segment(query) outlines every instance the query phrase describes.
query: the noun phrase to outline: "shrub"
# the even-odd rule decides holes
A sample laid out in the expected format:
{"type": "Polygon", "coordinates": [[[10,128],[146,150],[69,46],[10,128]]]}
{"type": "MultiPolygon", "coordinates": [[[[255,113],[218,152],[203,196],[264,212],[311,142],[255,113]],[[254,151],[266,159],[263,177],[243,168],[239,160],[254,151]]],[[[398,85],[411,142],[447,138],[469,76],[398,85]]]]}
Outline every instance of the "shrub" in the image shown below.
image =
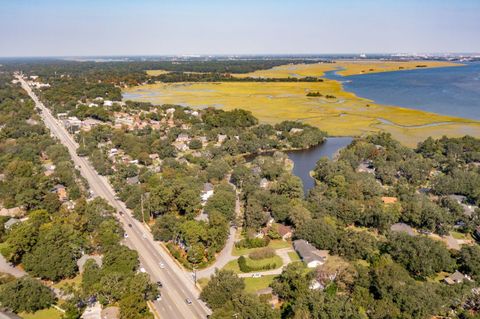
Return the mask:
{"type": "Polygon", "coordinates": [[[267,238],[252,238],[242,239],[234,245],[238,248],[256,248],[265,247],[269,245],[270,240],[267,236],[267,238]]]}
{"type": "Polygon", "coordinates": [[[274,269],[277,267],[276,263],[273,263],[260,266],[255,266],[247,264],[247,260],[244,256],[240,256],[237,260],[239,267],[240,270],[245,273],[257,271],[262,271],[267,270],[274,269]]]}
{"type": "Polygon", "coordinates": [[[253,252],[249,254],[249,258],[253,260],[259,260],[269,258],[271,258],[275,256],[275,250],[270,247],[267,247],[260,249],[253,252]]]}

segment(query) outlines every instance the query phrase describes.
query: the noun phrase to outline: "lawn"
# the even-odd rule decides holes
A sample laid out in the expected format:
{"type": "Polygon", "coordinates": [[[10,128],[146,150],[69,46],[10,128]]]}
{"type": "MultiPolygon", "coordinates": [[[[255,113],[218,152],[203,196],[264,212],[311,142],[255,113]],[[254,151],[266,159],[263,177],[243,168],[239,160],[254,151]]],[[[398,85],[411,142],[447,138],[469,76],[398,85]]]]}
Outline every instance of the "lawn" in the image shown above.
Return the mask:
{"type": "Polygon", "coordinates": [[[470,234],[466,234],[454,231],[450,231],[450,235],[454,238],[460,240],[464,240],[471,239],[469,235],[470,234]]]}
{"type": "Polygon", "coordinates": [[[21,313],[18,315],[22,318],[27,319],[59,319],[62,317],[62,313],[56,309],[54,308],[48,308],[50,309],[46,309],[38,311],[34,313],[21,313]]]}
{"type": "Polygon", "coordinates": [[[288,254],[292,262],[302,261],[301,260],[299,256],[296,252],[292,251],[294,252],[288,252],[288,254]]]}
{"type": "Polygon", "coordinates": [[[65,279],[53,285],[53,287],[60,289],[67,285],[73,285],[77,287],[81,284],[82,279],[82,275],[80,274],[76,276],[76,277],[68,279],[65,279]]]}
{"type": "MultiPolygon", "coordinates": [[[[276,269],[282,266],[283,264],[281,257],[277,255],[273,257],[259,260],[253,260],[247,257],[246,260],[248,266],[253,266],[260,267],[266,265],[275,263],[276,267],[273,269],[276,269]]],[[[242,273],[239,268],[237,260],[233,260],[231,261],[225,265],[224,270],[230,270],[236,273],[242,273]]],[[[260,271],[252,271],[255,272],[262,272],[260,271]]]]}
{"type": "Polygon", "coordinates": [[[198,285],[200,286],[202,290],[205,288],[208,283],[210,279],[208,278],[201,278],[197,280],[198,285]]]}
{"type": "Polygon", "coordinates": [[[266,275],[268,276],[263,276],[259,278],[244,278],[245,284],[245,291],[249,293],[254,293],[259,290],[262,289],[267,288],[273,280],[274,276],[276,275],[266,275]]]}
{"type": "Polygon", "coordinates": [[[330,80],[319,82],[229,82],[207,83],[202,82],[190,83],[160,83],[137,86],[124,90],[125,98],[157,104],[178,104],[201,108],[208,107],[215,107],[227,110],[240,108],[251,111],[261,122],[273,124],[286,120],[298,120],[318,127],[334,136],[358,136],[369,132],[386,131],[392,133],[393,137],[410,146],[414,146],[428,136],[440,137],[444,134],[451,136],[461,136],[468,134],[480,138],[480,122],[405,108],[375,104],[369,100],[358,97],[351,93],[344,91],[341,82],[330,80]],[[319,91],[324,97],[307,97],[306,93],[319,91]],[[324,95],[334,95],[334,99],[326,99],[324,95]]]}
{"type": "MultiPolygon", "coordinates": [[[[291,242],[280,240],[271,240],[268,246],[274,249],[278,249],[287,248],[291,247],[291,242]]],[[[247,255],[255,251],[264,248],[238,248],[234,246],[233,250],[232,251],[232,255],[236,256],[247,255]]]]}

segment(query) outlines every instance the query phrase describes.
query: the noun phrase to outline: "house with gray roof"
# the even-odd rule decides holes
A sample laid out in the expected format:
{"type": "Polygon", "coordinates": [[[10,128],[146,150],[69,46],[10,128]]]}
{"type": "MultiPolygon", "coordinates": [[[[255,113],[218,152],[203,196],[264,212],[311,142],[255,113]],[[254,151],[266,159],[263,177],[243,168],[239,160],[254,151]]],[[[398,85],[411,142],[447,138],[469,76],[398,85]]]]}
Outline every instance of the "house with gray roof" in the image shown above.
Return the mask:
{"type": "Polygon", "coordinates": [[[294,248],[301,258],[304,263],[310,268],[315,268],[318,266],[323,265],[326,261],[328,257],[328,250],[321,250],[317,249],[311,244],[304,240],[295,240],[293,243],[294,248]]]}

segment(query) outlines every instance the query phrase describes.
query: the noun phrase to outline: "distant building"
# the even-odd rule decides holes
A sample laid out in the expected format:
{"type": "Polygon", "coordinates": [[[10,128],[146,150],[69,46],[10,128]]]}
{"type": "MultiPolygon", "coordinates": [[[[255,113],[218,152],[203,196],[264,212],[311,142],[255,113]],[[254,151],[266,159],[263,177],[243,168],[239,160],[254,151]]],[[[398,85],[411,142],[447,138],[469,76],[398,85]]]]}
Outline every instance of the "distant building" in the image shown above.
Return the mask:
{"type": "Polygon", "coordinates": [[[139,177],[138,175],[136,176],[130,177],[126,179],[128,185],[132,185],[139,184],[139,177]]]}
{"type": "Polygon", "coordinates": [[[8,230],[14,225],[21,222],[20,219],[15,218],[11,218],[6,222],[4,223],[4,227],[7,231],[8,230]]]}
{"type": "Polygon", "coordinates": [[[415,230],[410,226],[404,223],[396,223],[392,225],[391,224],[390,230],[393,232],[401,232],[406,233],[411,236],[415,236],[416,234],[415,230]]]}
{"type": "Polygon", "coordinates": [[[210,183],[205,183],[204,186],[203,190],[201,194],[201,199],[204,204],[214,193],[214,186],[210,183]]]}
{"type": "Polygon", "coordinates": [[[396,197],[381,197],[381,201],[382,200],[384,204],[392,204],[397,202],[398,200],[398,198],[396,197]]]}
{"type": "Polygon", "coordinates": [[[318,266],[323,265],[326,261],[328,257],[328,250],[321,250],[317,249],[306,241],[304,240],[295,240],[293,243],[294,248],[297,252],[301,258],[303,262],[305,262],[308,268],[315,268],[318,266]]]}
{"type": "Polygon", "coordinates": [[[55,192],[58,196],[59,200],[63,202],[69,199],[68,198],[67,192],[65,186],[61,184],[58,184],[53,187],[52,192],[55,192]]]}
{"type": "Polygon", "coordinates": [[[443,280],[449,285],[461,283],[467,280],[469,281],[473,280],[467,275],[465,275],[460,272],[458,270],[443,280]]]}
{"type": "Polygon", "coordinates": [[[176,139],[176,142],[189,142],[190,140],[189,136],[187,135],[189,134],[182,133],[178,135],[176,139]]]}
{"type": "Polygon", "coordinates": [[[292,227],[281,224],[278,224],[277,227],[277,231],[283,240],[286,240],[292,237],[293,232],[292,231],[292,227]]]}

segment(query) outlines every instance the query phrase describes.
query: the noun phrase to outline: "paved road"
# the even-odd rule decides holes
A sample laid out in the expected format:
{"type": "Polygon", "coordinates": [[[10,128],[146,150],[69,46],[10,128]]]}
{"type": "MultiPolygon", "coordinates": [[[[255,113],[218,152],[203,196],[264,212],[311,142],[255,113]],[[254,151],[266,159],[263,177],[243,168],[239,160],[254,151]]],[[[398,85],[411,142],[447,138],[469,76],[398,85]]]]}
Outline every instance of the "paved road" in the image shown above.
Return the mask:
{"type": "Polygon", "coordinates": [[[18,278],[23,276],[26,275],[26,272],[17,267],[15,267],[8,263],[4,256],[0,254],[0,272],[7,273],[13,276],[18,278]]]}
{"type": "MultiPolygon", "coordinates": [[[[232,253],[233,249],[236,239],[237,228],[233,226],[229,228],[229,235],[225,245],[221,252],[216,256],[216,260],[214,264],[207,268],[197,271],[197,278],[210,278],[210,276],[214,274],[216,268],[221,269],[229,262],[238,258],[238,256],[233,256],[232,253]]],[[[241,211],[240,194],[235,185],[230,183],[235,190],[236,194],[235,213],[236,218],[239,218],[241,215],[241,211]]],[[[230,177],[227,179],[230,180],[230,177]]]]}
{"type": "Polygon", "coordinates": [[[154,306],[161,318],[205,318],[211,312],[202,301],[198,300],[199,292],[189,274],[184,272],[154,240],[150,233],[142,223],[131,217],[131,213],[121,201],[116,200],[114,191],[105,177],[98,175],[86,158],[80,157],[76,154],[77,144],[64,128],[37,97],[21,76],[17,75],[17,79],[21,82],[22,86],[34,101],[37,107],[41,109],[41,116],[46,126],[50,129],[51,134],[55,136],[67,147],[73,161],[89,184],[95,195],[105,199],[119,212],[116,216],[122,224],[128,236],[126,244],[138,252],[141,264],[154,281],[160,280],[163,284],[162,293],[162,300],[154,302],[154,306]],[[185,301],[187,297],[193,302],[188,306],[185,301]],[[165,270],[160,268],[159,263],[166,264],[165,270]]]}

